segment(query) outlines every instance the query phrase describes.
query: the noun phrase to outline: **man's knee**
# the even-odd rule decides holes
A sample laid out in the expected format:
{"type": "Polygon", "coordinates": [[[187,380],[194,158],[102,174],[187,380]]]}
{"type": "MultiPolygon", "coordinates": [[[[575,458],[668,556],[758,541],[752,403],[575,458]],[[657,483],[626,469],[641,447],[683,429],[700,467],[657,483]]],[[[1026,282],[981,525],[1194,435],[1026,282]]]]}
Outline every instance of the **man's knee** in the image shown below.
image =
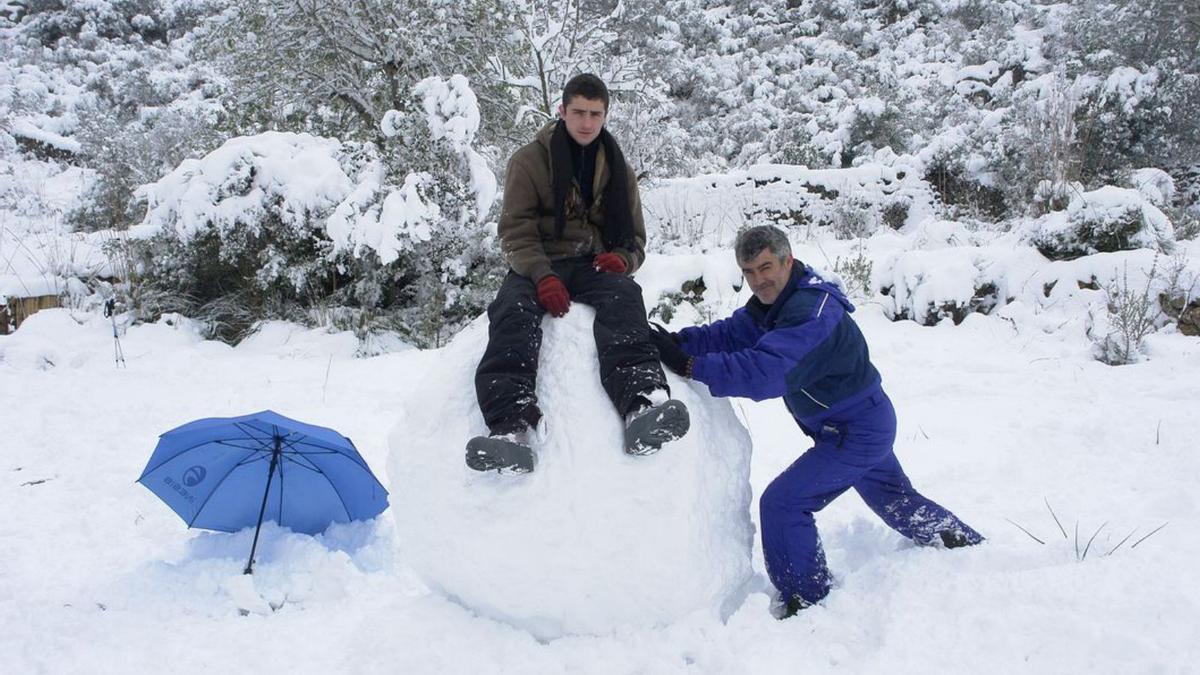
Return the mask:
{"type": "Polygon", "coordinates": [[[776,476],[758,498],[758,509],[765,519],[772,515],[780,516],[786,514],[792,518],[810,516],[828,505],[834,496],[817,489],[815,484],[794,472],[785,472],[776,476]]]}
{"type": "Polygon", "coordinates": [[[586,294],[586,301],[598,309],[608,306],[628,306],[635,305],[639,307],[643,306],[642,290],[635,280],[623,274],[605,273],[599,273],[586,294]]]}
{"type": "Polygon", "coordinates": [[[794,515],[799,514],[810,513],[819,509],[819,502],[809,497],[795,478],[782,474],[774,479],[762,493],[760,497],[760,514],[765,519],[790,514],[794,515]]]}
{"type": "Polygon", "coordinates": [[[498,322],[521,321],[537,321],[544,312],[537,300],[535,288],[531,281],[522,277],[516,280],[507,279],[488,308],[489,320],[494,324],[498,322]]]}

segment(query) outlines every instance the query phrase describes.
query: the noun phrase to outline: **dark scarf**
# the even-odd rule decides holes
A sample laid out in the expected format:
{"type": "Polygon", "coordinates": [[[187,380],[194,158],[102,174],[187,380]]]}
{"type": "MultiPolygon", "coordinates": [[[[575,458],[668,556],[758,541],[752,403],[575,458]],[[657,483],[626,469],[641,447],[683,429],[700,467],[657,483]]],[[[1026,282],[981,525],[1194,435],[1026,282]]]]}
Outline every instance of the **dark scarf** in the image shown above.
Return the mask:
{"type": "MultiPolygon", "coordinates": [[[[631,251],[634,247],[634,232],[626,177],[627,165],[615,138],[603,127],[598,140],[603,143],[610,172],[610,177],[604,193],[606,215],[603,234],[605,249],[624,248],[631,251]]],[[[551,161],[552,185],[555,213],[555,235],[558,239],[564,232],[566,220],[565,203],[572,179],[575,175],[571,150],[571,141],[563,120],[558,120],[551,139],[551,161]]]]}

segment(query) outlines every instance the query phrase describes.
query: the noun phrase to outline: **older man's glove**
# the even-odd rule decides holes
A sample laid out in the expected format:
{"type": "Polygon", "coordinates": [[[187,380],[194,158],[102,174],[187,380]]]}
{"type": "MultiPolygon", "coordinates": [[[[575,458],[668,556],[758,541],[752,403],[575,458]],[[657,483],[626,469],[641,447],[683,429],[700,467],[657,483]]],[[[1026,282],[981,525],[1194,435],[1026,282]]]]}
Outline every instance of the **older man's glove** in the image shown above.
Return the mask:
{"type": "Polygon", "coordinates": [[[593,261],[593,267],[599,271],[604,272],[621,274],[626,271],[627,266],[623,258],[618,254],[611,252],[605,252],[596,256],[593,261]]]}
{"type": "Polygon", "coordinates": [[[651,342],[655,345],[659,352],[660,358],[663,364],[672,371],[685,378],[691,378],[692,372],[693,358],[681,348],[675,335],[656,323],[650,333],[651,342]]]}
{"type": "Polygon", "coordinates": [[[674,344],[679,345],[680,341],[678,334],[667,330],[664,326],[656,322],[649,322],[653,332],[670,339],[674,344]]]}
{"type": "Polygon", "coordinates": [[[567,313],[570,303],[570,296],[565,286],[558,276],[552,274],[543,278],[537,285],[536,289],[538,302],[554,317],[561,317],[567,313]]]}

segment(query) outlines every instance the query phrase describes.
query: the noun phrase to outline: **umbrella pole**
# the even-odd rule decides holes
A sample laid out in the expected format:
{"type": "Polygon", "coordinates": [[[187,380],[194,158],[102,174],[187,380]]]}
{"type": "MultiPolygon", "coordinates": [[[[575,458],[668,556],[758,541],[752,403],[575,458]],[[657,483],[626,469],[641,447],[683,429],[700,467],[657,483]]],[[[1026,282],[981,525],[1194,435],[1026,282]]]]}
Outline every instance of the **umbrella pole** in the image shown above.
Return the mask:
{"type": "Polygon", "coordinates": [[[268,479],[261,506],[252,547],[248,561],[244,571],[246,575],[252,574],[252,567],[258,539],[265,512],[271,483],[281,452],[281,437],[275,436],[275,447],[273,452],[269,470],[268,479]]]}

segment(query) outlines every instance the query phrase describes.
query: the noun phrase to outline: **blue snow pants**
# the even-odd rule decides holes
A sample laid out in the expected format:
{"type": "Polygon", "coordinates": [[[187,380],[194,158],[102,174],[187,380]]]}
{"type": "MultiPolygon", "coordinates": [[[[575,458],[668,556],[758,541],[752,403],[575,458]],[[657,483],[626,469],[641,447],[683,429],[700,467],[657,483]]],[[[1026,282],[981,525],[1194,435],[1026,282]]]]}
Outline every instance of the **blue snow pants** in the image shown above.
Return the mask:
{"type": "Polygon", "coordinates": [[[893,452],[897,419],[890,399],[881,391],[822,421],[821,428],[811,430],[816,444],[773,480],[760,497],[760,516],[762,543],[768,575],[784,599],[796,596],[812,604],[827,595],[831,580],[813,516],[849,488],[854,488],[870,508],[891,528],[920,545],[940,544],[942,531],[957,534],[973,545],[984,538],[944,508],[915,491],[893,452]]]}

